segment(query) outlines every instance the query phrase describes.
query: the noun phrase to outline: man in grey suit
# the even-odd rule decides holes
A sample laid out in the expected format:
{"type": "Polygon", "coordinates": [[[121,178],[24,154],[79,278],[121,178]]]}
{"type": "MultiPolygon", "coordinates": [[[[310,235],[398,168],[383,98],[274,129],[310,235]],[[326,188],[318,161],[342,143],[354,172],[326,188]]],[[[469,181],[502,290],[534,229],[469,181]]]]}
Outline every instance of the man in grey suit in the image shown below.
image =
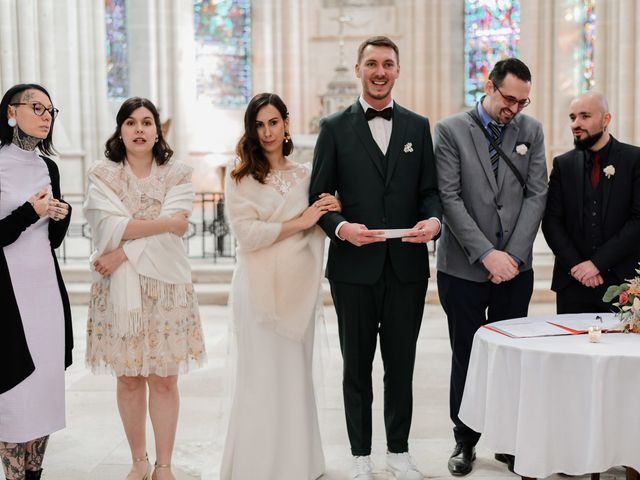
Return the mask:
{"type": "MultiPolygon", "coordinates": [[[[467,371],[473,337],[477,329],[487,323],[505,319],[526,316],[533,289],[532,248],[544,211],[547,188],[547,174],[542,127],[539,122],[520,112],[530,103],[531,75],[527,66],[518,59],[510,58],[496,63],[484,88],[485,94],[472,110],[443,119],[435,128],[435,152],[439,189],[444,212],[443,231],[438,250],[437,260],[439,297],[448,320],[452,357],[450,392],[450,415],[453,422],[456,445],[447,465],[452,475],[466,475],[471,471],[480,434],[465,425],[458,417],[467,371]]],[[[512,465],[512,456],[497,453],[496,458],[512,465]]]]}

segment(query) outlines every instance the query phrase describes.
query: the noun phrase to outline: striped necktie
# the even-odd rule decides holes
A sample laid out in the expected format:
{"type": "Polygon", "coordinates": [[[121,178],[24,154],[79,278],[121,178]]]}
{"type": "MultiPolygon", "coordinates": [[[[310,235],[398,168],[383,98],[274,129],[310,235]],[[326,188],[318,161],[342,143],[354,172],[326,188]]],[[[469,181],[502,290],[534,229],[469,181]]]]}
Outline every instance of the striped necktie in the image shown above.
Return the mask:
{"type": "MultiPolygon", "coordinates": [[[[493,137],[494,141],[497,146],[501,146],[502,140],[502,127],[497,124],[497,123],[492,121],[488,125],[490,133],[493,137]]],[[[497,150],[493,148],[493,145],[489,144],[489,151],[492,169],[495,177],[497,178],[498,172],[498,166],[500,155],[497,150]]]]}

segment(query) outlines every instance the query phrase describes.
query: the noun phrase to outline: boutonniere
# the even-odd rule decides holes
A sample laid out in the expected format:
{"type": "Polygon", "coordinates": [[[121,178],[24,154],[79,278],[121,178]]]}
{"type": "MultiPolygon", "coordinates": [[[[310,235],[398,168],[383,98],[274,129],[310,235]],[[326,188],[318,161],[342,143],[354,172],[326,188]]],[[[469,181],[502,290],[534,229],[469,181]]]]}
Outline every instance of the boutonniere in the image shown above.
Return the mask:
{"type": "Polygon", "coordinates": [[[413,152],[413,149],[412,144],[413,143],[409,142],[404,145],[404,153],[408,153],[413,152]]]}
{"type": "Polygon", "coordinates": [[[603,172],[607,178],[608,179],[610,179],[614,174],[615,176],[615,167],[612,165],[607,165],[607,166],[603,168],[603,172]]]}
{"type": "Polygon", "coordinates": [[[526,154],[528,151],[528,146],[524,143],[520,144],[515,147],[516,154],[517,153],[522,156],[526,155],[526,154]]]}

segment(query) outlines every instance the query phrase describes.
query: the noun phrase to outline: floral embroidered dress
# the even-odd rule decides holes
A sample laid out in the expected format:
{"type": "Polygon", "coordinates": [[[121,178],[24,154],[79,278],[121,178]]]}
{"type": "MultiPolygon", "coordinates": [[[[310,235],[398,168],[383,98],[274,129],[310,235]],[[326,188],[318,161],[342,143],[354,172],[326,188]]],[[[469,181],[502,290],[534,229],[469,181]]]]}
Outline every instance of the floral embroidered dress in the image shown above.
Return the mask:
{"type": "MultiPolygon", "coordinates": [[[[145,277],[140,276],[142,315],[141,331],[133,335],[120,335],[115,325],[110,299],[110,277],[104,277],[92,284],[88,316],[86,362],[94,373],[112,372],[117,376],[145,376],[152,375],[165,376],[186,373],[190,368],[202,365],[206,358],[197,300],[192,283],[186,284],[186,297],[168,296],[160,298],[162,292],[172,288],[167,284],[158,286],[158,282],[150,282],[145,277]]],[[[177,162],[170,162],[161,166],[154,164],[150,175],[145,178],[137,178],[126,163],[119,164],[106,160],[94,164],[89,171],[89,177],[94,176],[115,192],[134,219],[154,219],[159,216],[166,193],[173,187],[191,182],[192,168],[177,162]]]]}

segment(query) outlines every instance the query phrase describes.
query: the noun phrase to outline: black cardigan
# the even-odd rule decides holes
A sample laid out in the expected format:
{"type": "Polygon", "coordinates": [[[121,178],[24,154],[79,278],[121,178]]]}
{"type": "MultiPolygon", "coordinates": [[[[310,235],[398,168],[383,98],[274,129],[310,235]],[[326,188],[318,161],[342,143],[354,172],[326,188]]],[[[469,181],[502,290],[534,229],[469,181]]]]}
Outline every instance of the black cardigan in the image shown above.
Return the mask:
{"type": "MultiPolygon", "coordinates": [[[[38,221],[39,217],[29,202],[26,202],[4,218],[0,219],[0,359],[0,394],[10,390],[29,376],[36,369],[28,347],[3,248],[15,242],[28,227],[38,221]]],[[[69,300],[54,250],[62,243],[70,222],[71,209],[69,205],[69,213],[63,221],[49,221],[49,239],[64,311],[65,327],[65,369],[72,364],[73,333],[69,300]]],[[[56,164],[48,158],[41,157],[46,164],[49,172],[53,197],[60,199],[60,192],[59,172],[56,164]]]]}

